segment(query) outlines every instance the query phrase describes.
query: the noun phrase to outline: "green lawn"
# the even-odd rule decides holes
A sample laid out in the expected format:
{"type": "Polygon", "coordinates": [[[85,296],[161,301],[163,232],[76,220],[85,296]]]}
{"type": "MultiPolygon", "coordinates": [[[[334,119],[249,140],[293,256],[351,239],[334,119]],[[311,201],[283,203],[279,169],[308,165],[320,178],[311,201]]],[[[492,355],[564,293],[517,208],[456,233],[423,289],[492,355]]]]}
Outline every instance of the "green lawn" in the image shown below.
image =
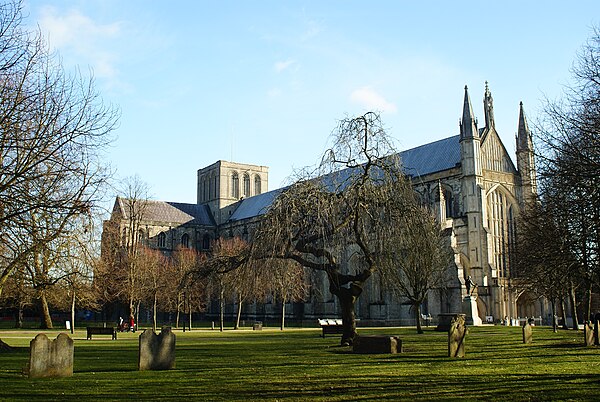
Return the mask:
{"type": "MultiPolygon", "coordinates": [[[[184,333],[176,329],[176,369],[169,371],[137,372],[138,334],[119,334],[118,341],[112,341],[109,336],[95,336],[95,340],[87,341],[83,329],[75,332],[75,361],[73,377],[61,379],[29,379],[20,374],[29,357],[28,343],[39,332],[34,330],[0,331],[0,338],[16,349],[10,352],[0,352],[0,400],[97,400],[105,397],[111,400],[263,400],[267,399],[340,401],[357,400],[570,400],[600,400],[600,348],[584,348],[582,331],[561,331],[555,335],[549,327],[534,327],[534,344],[522,345],[520,327],[470,327],[466,342],[466,357],[462,359],[447,358],[447,335],[428,328],[424,334],[418,336],[413,328],[358,329],[361,334],[399,335],[403,342],[403,353],[394,355],[355,355],[346,347],[338,347],[339,337],[329,336],[323,340],[318,329],[292,329],[281,331],[275,329],[227,331],[198,330],[184,333]]],[[[59,331],[46,332],[53,340],[59,331]]]]}

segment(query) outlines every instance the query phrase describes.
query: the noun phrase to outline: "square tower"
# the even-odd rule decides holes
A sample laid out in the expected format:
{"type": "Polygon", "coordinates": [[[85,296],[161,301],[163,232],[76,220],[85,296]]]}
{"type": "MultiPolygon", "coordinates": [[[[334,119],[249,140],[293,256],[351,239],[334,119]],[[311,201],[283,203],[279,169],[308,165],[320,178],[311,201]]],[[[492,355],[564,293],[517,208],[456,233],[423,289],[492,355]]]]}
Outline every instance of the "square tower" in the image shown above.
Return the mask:
{"type": "Polygon", "coordinates": [[[268,191],[268,166],[263,166],[239,163],[220,160],[213,164],[198,170],[197,175],[197,204],[204,204],[208,205],[215,219],[218,224],[222,223],[223,219],[227,220],[228,214],[223,214],[223,210],[229,206],[236,203],[242,199],[261,194],[268,191]]]}

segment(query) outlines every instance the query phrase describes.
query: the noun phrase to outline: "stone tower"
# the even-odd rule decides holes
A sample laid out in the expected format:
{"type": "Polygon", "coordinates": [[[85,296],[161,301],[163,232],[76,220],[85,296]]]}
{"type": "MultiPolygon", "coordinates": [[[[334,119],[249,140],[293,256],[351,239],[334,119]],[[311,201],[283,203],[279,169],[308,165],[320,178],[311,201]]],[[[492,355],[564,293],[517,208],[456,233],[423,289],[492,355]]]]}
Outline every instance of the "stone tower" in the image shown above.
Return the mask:
{"type": "Polygon", "coordinates": [[[520,107],[518,129],[516,137],[517,168],[521,176],[522,183],[520,200],[523,206],[535,199],[537,193],[536,172],[532,137],[527,122],[522,102],[520,102],[520,107]]]}
{"type": "MultiPolygon", "coordinates": [[[[462,209],[467,221],[469,249],[467,253],[468,259],[464,274],[466,278],[460,278],[461,282],[470,275],[476,283],[481,283],[483,262],[482,251],[482,224],[481,220],[482,212],[482,184],[483,178],[482,173],[480,152],[481,148],[481,140],[469,95],[467,85],[465,87],[463,110],[462,118],[460,122],[460,134],[461,166],[462,172],[461,183],[462,209]]],[[[486,120],[490,117],[486,109],[486,120]]]]}
{"type": "Polygon", "coordinates": [[[268,167],[256,165],[238,163],[219,160],[213,164],[198,170],[197,175],[197,203],[208,205],[217,224],[221,224],[227,221],[239,201],[268,191],[268,167]]]}

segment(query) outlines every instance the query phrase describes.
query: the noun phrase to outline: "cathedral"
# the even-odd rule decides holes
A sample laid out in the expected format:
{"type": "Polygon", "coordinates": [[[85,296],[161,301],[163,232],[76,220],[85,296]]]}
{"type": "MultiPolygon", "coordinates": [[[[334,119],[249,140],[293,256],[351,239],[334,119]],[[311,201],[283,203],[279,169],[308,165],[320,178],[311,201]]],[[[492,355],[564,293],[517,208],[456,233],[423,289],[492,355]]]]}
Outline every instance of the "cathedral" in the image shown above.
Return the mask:
{"type": "MultiPolygon", "coordinates": [[[[486,83],[483,99],[485,126],[478,127],[467,87],[465,87],[463,109],[458,134],[399,153],[404,172],[411,177],[414,188],[424,203],[430,206],[448,236],[454,252],[454,262],[451,267],[451,281],[445,289],[431,291],[421,312],[435,318],[438,314],[464,312],[466,307],[473,315],[473,322],[498,322],[507,318],[548,316],[549,311],[545,303],[526,293],[521,293],[511,285],[516,275],[511,264],[516,239],[515,226],[518,213],[528,201],[536,197],[536,174],[531,135],[521,103],[517,120],[516,151],[516,167],[495,129],[492,95],[486,83]]],[[[213,240],[223,237],[228,238],[237,236],[248,241],[252,226],[267,210],[282,189],[268,191],[268,167],[224,161],[218,161],[197,171],[197,204],[157,201],[148,201],[139,228],[138,238],[150,246],[168,253],[181,246],[209,252],[213,240]]],[[[356,315],[362,324],[414,325],[414,318],[407,305],[379,287],[374,276],[356,304],[356,315]]],[[[311,292],[310,299],[285,309],[290,313],[287,319],[313,321],[318,318],[334,318],[339,316],[337,301],[329,292],[325,282],[317,279],[312,285],[319,291],[311,292]]],[[[125,199],[117,197],[110,220],[105,222],[105,228],[111,226],[126,235],[128,214],[125,199]]],[[[277,317],[277,305],[255,303],[244,307],[247,319],[265,319],[277,317]]],[[[210,305],[206,315],[215,314],[210,305]]]]}

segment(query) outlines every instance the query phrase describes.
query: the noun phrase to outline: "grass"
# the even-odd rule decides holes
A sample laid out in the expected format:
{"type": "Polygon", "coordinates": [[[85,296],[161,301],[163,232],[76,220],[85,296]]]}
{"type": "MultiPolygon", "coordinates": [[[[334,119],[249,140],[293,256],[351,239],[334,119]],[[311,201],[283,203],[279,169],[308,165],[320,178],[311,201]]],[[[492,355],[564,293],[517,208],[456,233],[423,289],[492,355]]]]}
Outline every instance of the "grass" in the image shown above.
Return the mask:
{"type": "MultiPolygon", "coordinates": [[[[57,379],[30,379],[20,374],[29,357],[28,346],[39,330],[0,331],[0,338],[14,347],[13,351],[0,353],[0,400],[124,400],[130,398],[138,400],[172,400],[176,398],[207,401],[302,400],[332,401],[405,400],[596,400],[600,397],[600,347],[584,348],[582,331],[562,331],[556,334],[549,327],[534,327],[533,344],[522,345],[520,327],[470,327],[466,342],[466,357],[462,359],[448,359],[446,334],[427,329],[423,335],[417,335],[414,328],[359,329],[361,334],[399,335],[402,340],[404,353],[394,355],[358,355],[350,353],[350,348],[338,346],[339,337],[320,338],[318,329],[290,329],[282,332],[277,329],[225,331],[198,330],[184,333],[177,330],[176,370],[137,372],[138,334],[120,333],[118,341],[112,341],[109,336],[98,336],[91,341],[85,340],[85,330],[75,331],[75,360],[73,377],[57,379]]],[[[59,332],[45,331],[52,340],[59,332]]]]}

